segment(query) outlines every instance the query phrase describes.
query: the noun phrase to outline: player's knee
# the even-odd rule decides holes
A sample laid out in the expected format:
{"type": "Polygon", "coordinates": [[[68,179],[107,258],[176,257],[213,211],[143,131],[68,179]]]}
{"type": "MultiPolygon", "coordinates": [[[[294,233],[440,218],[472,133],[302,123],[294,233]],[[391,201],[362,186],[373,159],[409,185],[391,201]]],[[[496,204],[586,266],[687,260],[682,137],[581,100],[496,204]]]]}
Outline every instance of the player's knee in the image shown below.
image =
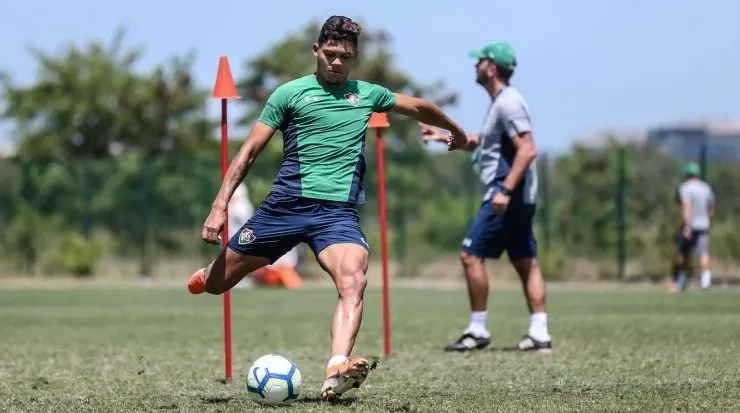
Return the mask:
{"type": "Polygon", "coordinates": [[[481,265],[482,261],[480,257],[471,254],[467,252],[464,251],[460,253],[460,260],[464,267],[471,267],[477,265],[481,265]]]}
{"type": "Polygon", "coordinates": [[[362,296],[367,285],[367,281],[364,269],[361,265],[344,265],[337,279],[337,286],[340,296],[348,298],[357,298],[362,296]]]}

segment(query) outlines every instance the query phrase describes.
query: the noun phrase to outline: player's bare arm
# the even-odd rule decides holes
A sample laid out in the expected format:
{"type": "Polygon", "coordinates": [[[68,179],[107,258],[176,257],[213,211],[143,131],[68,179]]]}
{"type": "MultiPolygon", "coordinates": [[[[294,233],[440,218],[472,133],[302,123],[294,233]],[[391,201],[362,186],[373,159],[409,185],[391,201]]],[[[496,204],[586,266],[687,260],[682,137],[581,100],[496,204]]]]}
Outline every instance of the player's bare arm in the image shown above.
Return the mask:
{"type": "Polygon", "coordinates": [[[683,226],[683,235],[689,240],[691,236],[691,229],[690,225],[691,221],[691,204],[688,199],[682,198],[681,203],[681,211],[683,226]]]}
{"type": "Polygon", "coordinates": [[[261,122],[257,121],[237,154],[230,164],[218,193],[212,205],[211,212],[203,225],[202,237],[207,243],[218,244],[220,234],[226,219],[226,208],[235,190],[243,180],[261,152],[275,133],[275,129],[261,122]]]}
{"type": "Polygon", "coordinates": [[[516,149],[516,152],[512,166],[510,171],[503,183],[506,188],[513,189],[520,183],[527,170],[536,157],[537,153],[532,134],[531,132],[524,132],[513,137],[512,141],[516,149]]]}
{"type": "MultiPolygon", "coordinates": [[[[451,134],[442,132],[433,126],[420,123],[421,131],[421,137],[424,142],[433,141],[446,143],[449,145],[453,144],[451,134]]],[[[474,151],[480,144],[480,134],[467,135],[467,144],[459,149],[469,152],[474,151]]]]}
{"type": "Polygon", "coordinates": [[[464,147],[467,143],[467,137],[463,129],[455,122],[450,118],[436,105],[426,100],[402,94],[396,93],[396,104],[392,111],[413,118],[422,123],[438,127],[446,130],[450,132],[452,136],[452,141],[454,144],[454,148],[459,148],[464,147]]]}

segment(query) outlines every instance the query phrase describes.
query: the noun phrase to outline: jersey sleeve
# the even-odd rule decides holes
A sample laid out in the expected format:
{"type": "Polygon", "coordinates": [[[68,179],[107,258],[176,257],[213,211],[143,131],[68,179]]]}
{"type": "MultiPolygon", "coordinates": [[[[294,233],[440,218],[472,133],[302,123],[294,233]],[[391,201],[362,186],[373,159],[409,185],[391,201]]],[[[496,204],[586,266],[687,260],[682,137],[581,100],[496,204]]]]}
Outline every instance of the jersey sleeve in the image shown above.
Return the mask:
{"type": "Polygon", "coordinates": [[[502,103],[500,109],[501,123],[508,137],[512,138],[521,134],[532,131],[530,118],[527,110],[525,107],[523,102],[518,100],[507,100],[502,103]]]}
{"type": "Polygon", "coordinates": [[[285,120],[288,113],[289,113],[290,97],[290,90],[284,85],[282,85],[273,92],[268,99],[258,119],[261,122],[275,129],[279,129],[285,120]]]}
{"type": "Polygon", "coordinates": [[[678,192],[678,196],[680,203],[682,203],[688,200],[690,196],[690,190],[684,185],[683,185],[679,188],[678,192]]]}
{"type": "Polygon", "coordinates": [[[370,84],[370,93],[369,93],[371,101],[373,104],[373,112],[386,112],[394,108],[396,104],[396,98],[395,94],[388,89],[382,86],[374,84],[370,84]]]}

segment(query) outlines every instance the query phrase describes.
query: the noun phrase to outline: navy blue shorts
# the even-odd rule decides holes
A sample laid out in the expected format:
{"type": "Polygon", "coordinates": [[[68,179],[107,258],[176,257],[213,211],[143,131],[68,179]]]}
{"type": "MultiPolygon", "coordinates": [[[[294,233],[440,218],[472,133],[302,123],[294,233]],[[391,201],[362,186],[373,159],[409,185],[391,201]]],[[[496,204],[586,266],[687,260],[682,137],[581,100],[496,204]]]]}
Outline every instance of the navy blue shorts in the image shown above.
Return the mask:
{"type": "Polygon", "coordinates": [[[352,243],[360,245],[369,251],[369,247],[359,223],[359,214],[353,204],[318,200],[270,193],[257,209],[254,214],[230,239],[228,246],[237,253],[268,258],[271,264],[300,243],[306,243],[316,255],[331,244],[352,243]]]}
{"type": "Polygon", "coordinates": [[[537,245],[533,230],[533,224],[535,212],[535,205],[509,205],[506,211],[502,214],[494,214],[491,199],[483,201],[477,214],[470,225],[467,236],[463,241],[461,250],[467,254],[483,258],[498,259],[505,250],[511,260],[527,258],[537,258],[537,245]]]}

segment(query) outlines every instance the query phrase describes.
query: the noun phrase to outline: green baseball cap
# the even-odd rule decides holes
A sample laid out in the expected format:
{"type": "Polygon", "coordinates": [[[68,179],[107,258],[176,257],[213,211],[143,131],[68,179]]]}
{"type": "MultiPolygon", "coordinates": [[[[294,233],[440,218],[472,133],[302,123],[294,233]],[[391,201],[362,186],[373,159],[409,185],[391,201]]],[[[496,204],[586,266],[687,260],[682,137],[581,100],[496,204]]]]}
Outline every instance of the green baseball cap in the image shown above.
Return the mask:
{"type": "Polygon", "coordinates": [[[516,54],[511,45],[505,42],[492,42],[480,49],[473,50],[469,52],[469,56],[478,59],[490,59],[498,66],[512,70],[517,66],[516,54]]]}
{"type": "Polygon", "coordinates": [[[696,176],[700,175],[700,167],[697,163],[693,162],[686,164],[683,169],[683,175],[684,177],[689,176],[696,176]]]}

